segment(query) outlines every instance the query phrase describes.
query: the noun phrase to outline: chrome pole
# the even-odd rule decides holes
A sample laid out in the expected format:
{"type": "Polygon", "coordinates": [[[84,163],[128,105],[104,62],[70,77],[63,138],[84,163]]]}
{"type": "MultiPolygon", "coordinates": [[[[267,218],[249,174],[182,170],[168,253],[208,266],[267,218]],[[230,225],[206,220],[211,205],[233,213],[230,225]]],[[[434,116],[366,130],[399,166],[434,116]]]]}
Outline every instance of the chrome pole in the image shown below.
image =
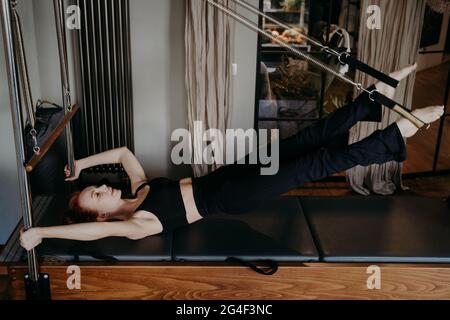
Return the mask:
{"type": "Polygon", "coordinates": [[[24,102],[26,107],[27,117],[32,129],[36,128],[35,127],[35,117],[33,105],[33,101],[27,66],[27,62],[25,54],[24,42],[22,34],[22,29],[19,15],[16,9],[17,3],[16,1],[11,8],[12,10],[12,21],[14,29],[13,30],[14,39],[17,51],[18,64],[18,69],[21,76],[20,79],[24,102]]]}
{"type": "MultiPolygon", "coordinates": [[[[64,5],[64,0],[54,0],[54,10],[58,44],[60,64],[61,80],[61,86],[64,110],[66,115],[71,112],[72,107],[70,87],[69,72],[68,64],[67,43],[65,28],[64,5]]],[[[68,163],[71,173],[75,172],[73,141],[71,123],[69,122],[65,128],[65,133],[68,163]]]]}
{"type": "MultiPolygon", "coordinates": [[[[10,104],[13,123],[14,134],[18,172],[18,177],[20,192],[21,206],[23,217],[23,221],[25,230],[31,229],[33,225],[32,206],[32,201],[28,176],[26,172],[24,164],[26,160],[25,156],[23,123],[22,110],[19,88],[19,80],[17,72],[17,58],[13,40],[11,13],[11,4],[10,0],[1,0],[1,21],[3,28],[3,36],[5,51],[5,57],[7,68],[10,96],[10,104]]],[[[33,282],[39,281],[39,267],[34,248],[27,252],[28,260],[29,276],[33,282]]]]}

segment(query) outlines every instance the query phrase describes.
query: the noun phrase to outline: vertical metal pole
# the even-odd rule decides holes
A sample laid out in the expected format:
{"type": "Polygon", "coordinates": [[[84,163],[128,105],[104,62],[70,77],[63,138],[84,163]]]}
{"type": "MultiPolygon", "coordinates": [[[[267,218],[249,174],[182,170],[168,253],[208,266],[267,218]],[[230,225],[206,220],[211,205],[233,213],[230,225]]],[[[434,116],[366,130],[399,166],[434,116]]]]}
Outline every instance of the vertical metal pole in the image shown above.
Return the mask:
{"type": "Polygon", "coordinates": [[[435,150],[433,165],[433,173],[437,173],[437,167],[438,165],[441,148],[445,122],[446,118],[445,114],[447,114],[448,103],[449,101],[448,100],[450,92],[450,66],[449,68],[446,87],[444,101],[444,105],[445,109],[444,116],[441,118],[438,131],[438,135],[437,142],[435,150]]]}
{"type": "MultiPolygon", "coordinates": [[[[72,106],[70,88],[69,72],[68,65],[67,44],[65,26],[64,4],[64,0],[54,0],[54,9],[58,44],[60,64],[62,97],[65,114],[69,113],[72,106]]],[[[68,162],[71,172],[75,171],[74,157],[72,133],[71,122],[65,128],[66,143],[68,162]]]]}
{"type": "MultiPolygon", "coordinates": [[[[260,111],[261,89],[261,79],[260,75],[261,71],[262,55],[262,36],[257,32],[258,37],[257,40],[257,46],[258,50],[257,51],[256,68],[256,72],[257,78],[256,76],[255,97],[255,106],[254,123],[254,127],[259,133],[260,124],[259,119],[260,111]]],[[[264,23],[262,15],[258,15],[258,28],[262,28],[264,23]]],[[[264,9],[262,0],[259,4],[259,10],[262,11],[264,9]]],[[[257,145],[259,145],[260,137],[258,133],[257,138],[257,145]]]]}
{"type": "MultiPolygon", "coordinates": [[[[321,76],[322,74],[321,83],[321,87],[320,92],[321,90],[319,101],[319,119],[322,119],[324,114],[325,91],[326,79],[328,74],[324,71],[322,71],[321,76]]],[[[326,31],[326,46],[329,46],[330,38],[330,30],[331,20],[333,5],[333,0],[330,0],[328,4],[328,15],[326,31]]],[[[324,52],[323,57],[324,55],[324,62],[327,63],[328,53],[324,52]]]]}
{"type": "MultiPolygon", "coordinates": [[[[14,135],[16,150],[16,154],[20,192],[21,206],[25,231],[33,226],[32,207],[32,202],[28,177],[24,166],[25,160],[25,156],[22,111],[19,90],[19,81],[17,71],[17,58],[13,40],[11,14],[10,0],[1,0],[1,20],[3,28],[3,35],[5,50],[5,56],[7,67],[8,78],[10,93],[10,103],[13,122],[14,135]]],[[[27,252],[28,260],[29,276],[33,282],[39,281],[39,268],[36,255],[34,249],[27,252]]]]}
{"type": "Polygon", "coordinates": [[[27,114],[27,119],[34,130],[35,126],[35,117],[33,105],[33,101],[29,78],[29,75],[27,67],[27,62],[25,53],[24,42],[22,34],[22,29],[20,19],[16,9],[17,3],[11,7],[12,11],[11,14],[12,24],[15,29],[13,29],[13,37],[17,52],[15,56],[19,59],[17,64],[19,73],[21,75],[20,79],[22,92],[27,114]]]}

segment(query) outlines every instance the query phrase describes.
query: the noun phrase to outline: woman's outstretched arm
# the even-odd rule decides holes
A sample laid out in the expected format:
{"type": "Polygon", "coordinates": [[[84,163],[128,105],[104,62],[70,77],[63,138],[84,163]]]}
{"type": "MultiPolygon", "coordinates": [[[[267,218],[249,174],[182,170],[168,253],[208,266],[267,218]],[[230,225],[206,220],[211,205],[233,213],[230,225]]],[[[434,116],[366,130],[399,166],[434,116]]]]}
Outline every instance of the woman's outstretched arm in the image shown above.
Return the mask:
{"type": "Polygon", "coordinates": [[[160,233],[162,231],[158,222],[154,220],[146,219],[131,219],[126,221],[110,222],[96,222],[61,226],[49,227],[33,228],[21,233],[20,241],[23,248],[30,250],[40,244],[44,238],[68,239],[82,241],[91,241],[109,237],[125,237],[133,240],[137,240],[160,233]]]}

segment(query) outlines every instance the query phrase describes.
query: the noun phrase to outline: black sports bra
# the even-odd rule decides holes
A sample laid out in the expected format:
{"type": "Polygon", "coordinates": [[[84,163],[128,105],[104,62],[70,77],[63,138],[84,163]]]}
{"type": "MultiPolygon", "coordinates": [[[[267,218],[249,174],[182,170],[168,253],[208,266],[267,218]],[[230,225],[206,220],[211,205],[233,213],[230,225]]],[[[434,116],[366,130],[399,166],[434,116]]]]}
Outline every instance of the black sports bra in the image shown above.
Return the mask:
{"type": "Polygon", "coordinates": [[[143,210],[147,211],[157,216],[163,227],[163,232],[167,232],[179,227],[189,224],[186,217],[186,212],[180,189],[179,181],[171,180],[167,178],[156,178],[139,186],[135,193],[135,195],[143,188],[148,185],[150,186],[149,193],[142,203],[137,209],[136,211],[143,210]]]}

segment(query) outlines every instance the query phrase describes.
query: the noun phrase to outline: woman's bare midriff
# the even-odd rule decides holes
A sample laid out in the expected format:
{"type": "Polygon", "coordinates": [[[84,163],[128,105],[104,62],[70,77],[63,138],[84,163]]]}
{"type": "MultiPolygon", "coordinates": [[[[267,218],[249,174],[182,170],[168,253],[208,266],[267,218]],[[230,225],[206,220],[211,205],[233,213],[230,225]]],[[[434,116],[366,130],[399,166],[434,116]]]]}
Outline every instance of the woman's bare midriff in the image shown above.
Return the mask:
{"type": "MultiPolygon", "coordinates": [[[[193,192],[192,183],[192,178],[187,178],[179,181],[179,185],[180,183],[180,188],[183,201],[186,213],[186,218],[189,224],[191,224],[200,220],[203,219],[199,212],[195,203],[193,192]]],[[[149,219],[158,222],[162,230],[162,225],[160,221],[156,215],[150,212],[146,211],[139,211],[134,214],[134,218],[149,219]]],[[[142,202],[150,191],[149,186],[146,186],[148,192],[142,195],[142,202]]]]}

